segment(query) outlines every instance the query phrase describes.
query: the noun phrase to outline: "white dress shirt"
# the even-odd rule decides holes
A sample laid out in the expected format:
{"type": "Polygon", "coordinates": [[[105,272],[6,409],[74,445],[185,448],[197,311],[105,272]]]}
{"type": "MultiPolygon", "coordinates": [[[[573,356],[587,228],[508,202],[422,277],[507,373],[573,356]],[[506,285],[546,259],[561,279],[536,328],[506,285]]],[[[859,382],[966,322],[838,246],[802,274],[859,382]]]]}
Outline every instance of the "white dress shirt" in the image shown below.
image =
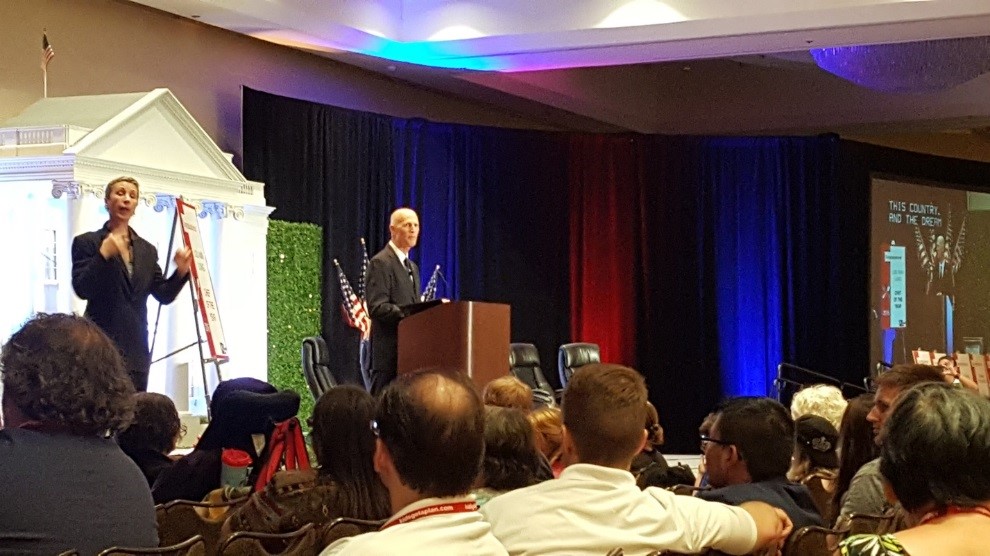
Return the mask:
{"type": "Polygon", "coordinates": [[[656,550],[695,553],[710,547],[731,554],[746,554],[754,548],[757,538],[756,524],[748,513],[739,508],[686,496],[679,496],[659,488],[639,489],[632,474],[627,471],[588,464],[575,464],[566,468],[559,478],[500,495],[485,504],[480,510],[492,525],[492,531],[512,555],[542,555],[601,556],[616,548],[622,548],[626,556],[645,554],[656,550]]]}

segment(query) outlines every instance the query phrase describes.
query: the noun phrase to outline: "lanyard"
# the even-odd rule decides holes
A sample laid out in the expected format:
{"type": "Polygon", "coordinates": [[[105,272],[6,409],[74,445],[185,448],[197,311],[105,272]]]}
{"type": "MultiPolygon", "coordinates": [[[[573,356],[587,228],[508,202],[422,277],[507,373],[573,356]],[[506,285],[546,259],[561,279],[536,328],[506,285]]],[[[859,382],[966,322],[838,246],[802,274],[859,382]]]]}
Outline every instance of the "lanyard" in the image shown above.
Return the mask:
{"type": "Polygon", "coordinates": [[[395,525],[406,523],[425,517],[430,516],[469,512],[478,510],[478,504],[474,501],[464,502],[444,503],[428,506],[394,518],[385,523],[380,529],[383,530],[395,525]]]}

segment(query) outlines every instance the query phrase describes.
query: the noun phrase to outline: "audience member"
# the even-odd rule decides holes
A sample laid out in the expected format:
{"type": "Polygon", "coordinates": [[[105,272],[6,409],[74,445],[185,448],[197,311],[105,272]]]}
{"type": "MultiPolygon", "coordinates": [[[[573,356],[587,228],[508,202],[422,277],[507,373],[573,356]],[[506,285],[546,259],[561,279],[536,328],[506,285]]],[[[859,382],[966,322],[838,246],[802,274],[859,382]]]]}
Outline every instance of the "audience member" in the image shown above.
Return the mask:
{"type": "MultiPolygon", "coordinates": [[[[207,494],[221,486],[222,452],[228,448],[240,450],[251,455],[254,473],[260,472],[263,449],[260,453],[255,444],[255,436],[267,443],[276,423],[294,417],[298,411],[300,400],[298,394],[292,391],[278,392],[274,386],[254,378],[239,378],[221,382],[215,389],[210,404],[212,418],[193,451],[178,461],[160,475],[153,486],[152,491],[155,503],[159,504],[178,499],[191,500],[202,500],[207,494]]],[[[254,475],[248,479],[248,485],[253,484],[254,475]]]]}
{"type": "Polygon", "coordinates": [[[71,550],[93,555],[110,546],[153,547],[158,545],[154,507],[147,482],[133,462],[121,450],[111,436],[127,426],[134,413],[133,388],[117,346],[94,323],[82,317],[64,314],[37,315],[12,335],[0,353],[3,386],[2,407],[4,428],[0,432],[0,489],[6,501],[0,508],[0,553],[54,555],[71,550]]]}
{"type": "Polygon", "coordinates": [[[806,486],[825,524],[831,524],[834,518],[831,507],[838,467],[837,447],[838,443],[838,433],[828,420],[816,415],[807,414],[795,420],[795,434],[794,451],[787,477],[790,481],[802,484],[806,486]]]}
{"type": "Polygon", "coordinates": [[[491,380],[483,389],[483,399],[485,405],[507,408],[516,408],[525,413],[529,412],[533,405],[533,393],[531,387],[512,375],[508,375],[491,380]]]}
{"type": "Polygon", "coordinates": [[[562,413],[559,407],[542,407],[530,412],[529,419],[535,432],[537,447],[551,467],[553,478],[558,477],[564,468],[561,461],[562,447],[563,423],[562,413]]]}
{"type": "Polygon", "coordinates": [[[846,408],[847,403],[840,389],[835,386],[824,384],[814,384],[803,388],[793,395],[790,408],[792,419],[796,420],[805,415],[816,415],[829,421],[836,430],[840,427],[842,417],[846,408]]]}
{"type": "Polygon", "coordinates": [[[307,523],[322,524],[343,516],[371,520],[385,519],[390,514],[388,494],[373,468],[374,437],[369,427],[373,414],[373,398],[364,390],[350,385],[329,389],[317,402],[313,412],[310,438],[319,468],[311,470],[291,470],[278,472],[262,491],[257,492],[229,517],[225,525],[225,531],[250,531],[270,533],[283,533],[297,530],[307,523]]]}
{"type": "Polygon", "coordinates": [[[484,438],[484,456],[480,473],[473,492],[480,507],[493,497],[508,491],[532,485],[540,481],[542,457],[536,447],[534,432],[525,414],[517,409],[491,406],[486,406],[485,411],[484,438]]]}
{"type": "Polygon", "coordinates": [[[619,547],[628,555],[667,550],[694,553],[711,547],[732,554],[744,554],[782,541],[791,527],[784,513],[763,503],[745,504],[738,508],[673,494],[658,488],[639,489],[629,471],[632,460],[646,441],[647,392],[642,375],[629,368],[616,365],[592,364],[575,371],[563,395],[563,459],[568,464],[559,478],[504,494],[488,502],[481,510],[492,524],[493,532],[513,555],[601,555],[619,547]]]}
{"type": "Polygon", "coordinates": [[[868,413],[872,410],[874,402],[874,394],[863,394],[850,400],[843,417],[839,433],[839,468],[828,514],[832,521],[840,515],[841,501],[848,490],[853,477],[863,465],[879,456],[879,447],[875,442],[871,423],[867,419],[868,413]]]}
{"type": "Polygon", "coordinates": [[[719,410],[709,436],[702,437],[709,481],[714,490],[698,492],[702,499],[736,505],[748,501],[762,501],[785,511],[796,528],[823,524],[821,516],[807,488],[803,485],[790,483],[786,477],[794,447],[794,424],[785,407],[771,398],[741,397],[727,401],[719,410]]]}
{"type": "MultiPolygon", "coordinates": [[[[701,456],[698,469],[697,480],[695,484],[696,487],[704,489],[710,488],[705,457],[705,450],[706,444],[703,440],[700,445],[701,456]]],[[[699,428],[699,437],[704,438],[710,436],[711,429],[718,415],[716,412],[710,412],[703,420],[699,428]]]]}
{"type": "Polygon", "coordinates": [[[173,460],[169,457],[183,433],[178,411],[170,398],[159,393],[139,392],[134,395],[134,418],[128,427],[118,434],[117,441],[123,451],[138,465],[148,482],[150,488],[161,473],[172,466],[173,460]]]}
{"type": "Polygon", "coordinates": [[[936,365],[943,368],[943,380],[948,383],[962,386],[975,392],[979,392],[979,388],[978,384],[968,377],[961,374],[960,370],[953,355],[946,354],[938,358],[936,365]]]}
{"type": "Polygon", "coordinates": [[[798,418],[795,422],[795,436],[794,449],[790,469],[787,474],[789,481],[801,483],[808,477],[815,476],[821,477],[827,490],[832,490],[838,467],[838,433],[828,420],[818,416],[809,414],[798,418]]]}
{"type": "Polygon", "coordinates": [[[401,376],[384,390],[378,402],[372,427],[377,437],[374,458],[375,468],[389,492],[393,515],[379,531],[340,540],[327,547],[322,554],[373,555],[505,555],[506,551],[491,533],[491,528],[477,510],[477,504],[469,493],[479,471],[484,447],[484,414],[481,399],[466,375],[459,373],[447,375],[434,372],[401,376]]]}
{"type": "Polygon", "coordinates": [[[647,439],[643,448],[633,459],[630,470],[636,479],[637,485],[642,489],[650,486],[664,488],[668,488],[679,484],[693,485],[695,481],[694,475],[687,466],[680,466],[670,467],[668,463],[658,448],[664,443],[664,432],[655,406],[647,401],[647,419],[645,425],[647,433],[647,439]]]}
{"type": "MultiPolygon", "coordinates": [[[[874,405],[866,417],[872,426],[874,434],[874,442],[882,446],[881,430],[898,395],[914,385],[933,382],[943,382],[942,368],[937,366],[923,365],[897,365],[877,378],[874,405]]],[[[881,514],[891,508],[884,494],[883,483],[879,467],[881,461],[877,458],[863,465],[850,482],[850,486],[841,500],[840,517],[855,513],[876,515],[881,514]]]]}
{"type": "Polygon", "coordinates": [[[880,460],[880,470],[894,496],[918,525],[891,535],[856,535],[844,540],[839,551],[846,556],[874,556],[897,555],[925,556],[938,555],[981,555],[987,552],[986,539],[990,534],[990,452],[990,402],[967,390],[936,383],[926,383],[908,389],[899,396],[884,426],[880,460]]]}

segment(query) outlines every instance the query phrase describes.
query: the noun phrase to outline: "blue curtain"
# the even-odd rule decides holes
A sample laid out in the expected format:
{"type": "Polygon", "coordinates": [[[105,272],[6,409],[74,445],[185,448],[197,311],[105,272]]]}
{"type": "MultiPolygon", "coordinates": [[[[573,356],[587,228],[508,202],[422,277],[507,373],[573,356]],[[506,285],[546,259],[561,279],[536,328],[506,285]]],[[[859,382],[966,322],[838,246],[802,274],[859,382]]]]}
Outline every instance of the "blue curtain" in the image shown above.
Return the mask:
{"type": "Polygon", "coordinates": [[[568,341],[569,321],[568,289],[566,136],[545,133],[399,119],[393,120],[393,132],[395,205],[413,207],[419,212],[422,230],[419,245],[411,254],[421,268],[424,285],[438,264],[447,282],[441,281],[437,295],[454,299],[507,303],[512,307],[512,341],[534,343],[540,350],[545,371],[554,370],[557,346],[568,341]]]}
{"type": "Polygon", "coordinates": [[[723,395],[772,395],[776,367],[781,361],[794,362],[802,357],[801,328],[814,328],[818,334],[828,333],[813,323],[823,320],[804,321],[798,317],[799,305],[814,306],[826,313],[828,294],[829,279],[843,263],[828,243],[835,242],[826,225],[834,208],[839,206],[839,198],[820,195],[831,190],[836,177],[837,137],[816,138],[736,138],[707,140],[702,152],[700,189],[704,192],[704,211],[711,220],[716,282],[717,332],[723,395]]]}

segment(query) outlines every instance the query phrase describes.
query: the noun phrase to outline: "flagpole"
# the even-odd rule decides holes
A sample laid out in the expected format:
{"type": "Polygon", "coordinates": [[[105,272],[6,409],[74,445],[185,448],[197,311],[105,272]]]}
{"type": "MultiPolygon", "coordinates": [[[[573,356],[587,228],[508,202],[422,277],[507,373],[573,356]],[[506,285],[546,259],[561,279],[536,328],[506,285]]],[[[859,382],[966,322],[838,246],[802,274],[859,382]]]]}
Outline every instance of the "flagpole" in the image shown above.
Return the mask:
{"type": "Polygon", "coordinates": [[[43,93],[44,97],[42,97],[48,99],[48,90],[47,71],[47,67],[43,67],[43,93]]]}

